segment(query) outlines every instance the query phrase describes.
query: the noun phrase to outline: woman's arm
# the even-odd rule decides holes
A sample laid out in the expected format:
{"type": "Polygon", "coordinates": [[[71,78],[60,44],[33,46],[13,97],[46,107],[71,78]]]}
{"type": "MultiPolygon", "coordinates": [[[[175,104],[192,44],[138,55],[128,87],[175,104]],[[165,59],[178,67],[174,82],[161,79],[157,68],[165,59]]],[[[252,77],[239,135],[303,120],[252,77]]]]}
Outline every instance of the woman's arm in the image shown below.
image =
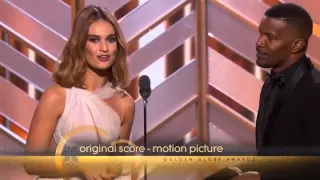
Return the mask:
{"type": "MultiPolygon", "coordinates": [[[[135,111],[135,103],[131,96],[127,94],[126,93],[122,99],[122,106],[123,118],[124,116],[121,126],[121,132],[120,139],[127,140],[129,140],[131,132],[134,119],[135,111]]],[[[139,168],[136,168],[133,164],[133,167],[131,167],[131,179],[134,180],[138,179],[139,172],[139,168]]]]}
{"type": "MultiPolygon", "coordinates": [[[[42,95],[33,117],[29,131],[26,147],[26,154],[30,153],[40,155],[44,153],[48,153],[49,151],[54,152],[55,148],[50,149],[50,143],[52,139],[54,131],[56,127],[57,121],[62,114],[64,110],[65,98],[65,90],[58,85],[54,85],[47,89],[42,95]]],[[[41,166],[34,164],[28,163],[24,166],[27,173],[31,175],[37,175],[41,177],[53,178],[56,177],[62,177],[62,174],[59,173],[55,167],[54,161],[50,167],[41,166]]]]}
{"type": "Polygon", "coordinates": [[[129,94],[125,94],[122,99],[121,106],[122,107],[123,119],[121,126],[121,130],[120,139],[129,140],[133,123],[135,112],[135,103],[131,96],[129,94]]]}

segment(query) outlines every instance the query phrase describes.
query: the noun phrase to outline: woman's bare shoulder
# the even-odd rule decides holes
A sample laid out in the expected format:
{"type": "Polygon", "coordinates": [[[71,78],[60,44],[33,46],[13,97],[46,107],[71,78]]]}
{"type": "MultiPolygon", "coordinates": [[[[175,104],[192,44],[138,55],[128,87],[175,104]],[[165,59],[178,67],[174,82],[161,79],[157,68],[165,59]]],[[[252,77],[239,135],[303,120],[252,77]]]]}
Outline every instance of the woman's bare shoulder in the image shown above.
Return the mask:
{"type": "Polygon", "coordinates": [[[128,108],[132,107],[130,108],[134,107],[134,105],[135,103],[133,98],[127,91],[123,90],[121,92],[121,99],[120,97],[121,101],[121,105],[125,107],[130,107],[128,108]]]}
{"type": "Polygon", "coordinates": [[[123,89],[120,102],[120,106],[121,106],[124,117],[127,117],[124,119],[130,120],[128,121],[134,120],[131,118],[133,118],[135,110],[135,102],[131,95],[127,92],[124,90],[123,89]]]}
{"type": "MultiPolygon", "coordinates": [[[[37,130],[38,126],[42,125],[41,126],[52,129],[55,125],[57,119],[62,115],[64,110],[65,96],[65,89],[60,86],[55,84],[45,90],[42,94],[39,102],[34,114],[30,130],[32,132],[37,132],[41,130],[37,130]]],[[[41,133],[43,133],[42,130],[41,133]]]]}
{"type": "Polygon", "coordinates": [[[40,103],[53,106],[62,105],[64,104],[65,100],[66,93],[65,88],[57,84],[54,84],[45,90],[41,96],[40,103]]]}

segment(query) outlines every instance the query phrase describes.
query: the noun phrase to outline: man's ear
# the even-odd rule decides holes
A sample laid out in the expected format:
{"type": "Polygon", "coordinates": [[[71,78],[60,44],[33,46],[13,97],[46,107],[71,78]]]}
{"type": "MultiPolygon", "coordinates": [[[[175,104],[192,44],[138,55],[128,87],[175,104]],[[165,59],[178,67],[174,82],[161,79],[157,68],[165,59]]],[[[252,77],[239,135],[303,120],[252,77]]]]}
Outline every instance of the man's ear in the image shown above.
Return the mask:
{"type": "Polygon", "coordinates": [[[305,50],[307,47],[307,41],[305,39],[299,38],[295,40],[293,44],[292,51],[292,53],[298,53],[305,50]]]}

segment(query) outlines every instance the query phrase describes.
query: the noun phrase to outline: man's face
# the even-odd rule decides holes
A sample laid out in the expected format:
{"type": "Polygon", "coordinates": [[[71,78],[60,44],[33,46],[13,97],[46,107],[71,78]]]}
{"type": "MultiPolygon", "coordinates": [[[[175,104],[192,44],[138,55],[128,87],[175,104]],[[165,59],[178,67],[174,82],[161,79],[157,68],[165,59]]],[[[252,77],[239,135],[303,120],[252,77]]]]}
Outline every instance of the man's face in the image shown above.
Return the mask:
{"type": "Polygon", "coordinates": [[[293,27],[284,21],[279,19],[264,17],[261,22],[259,26],[260,37],[256,43],[256,49],[257,65],[263,68],[271,68],[275,69],[281,67],[288,59],[291,54],[295,37],[295,33],[293,27]]]}

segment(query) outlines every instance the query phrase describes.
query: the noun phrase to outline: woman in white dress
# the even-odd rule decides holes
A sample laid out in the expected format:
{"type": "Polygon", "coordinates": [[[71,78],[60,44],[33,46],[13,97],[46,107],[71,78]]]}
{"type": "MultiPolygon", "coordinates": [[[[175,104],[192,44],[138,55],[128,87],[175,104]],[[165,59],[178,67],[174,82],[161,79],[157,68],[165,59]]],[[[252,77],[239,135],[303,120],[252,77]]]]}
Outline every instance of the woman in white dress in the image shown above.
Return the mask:
{"type": "MultiPolygon", "coordinates": [[[[108,134],[108,139],[102,143],[106,143],[121,139],[129,139],[134,117],[135,106],[133,98],[123,90],[129,83],[127,63],[127,45],[119,25],[114,17],[109,12],[102,8],[97,6],[88,6],[78,13],[73,25],[72,33],[63,50],[62,57],[62,61],[57,70],[53,73],[54,85],[44,91],[34,114],[27,140],[26,151],[34,153],[47,152],[55,152],[58,144],[66,135],[75,129],[86,127],[78,132],[83,141],[92,141],[100,143],[105,139],[104,131],[108,134]],[[85,131],[87,126],[90,132],[85,131]]],[[[45,172],[38,167],[30,165],[25,165],[25,169],[29,174],[38,176],[38,179],[62,179],[65,175],[54,169],[45,172]]],[[[79,172],[75,174],[66,174],[73,179],[93,179],[97,180],[110,179],[109,175],[104,172],[79,172]]]]}

